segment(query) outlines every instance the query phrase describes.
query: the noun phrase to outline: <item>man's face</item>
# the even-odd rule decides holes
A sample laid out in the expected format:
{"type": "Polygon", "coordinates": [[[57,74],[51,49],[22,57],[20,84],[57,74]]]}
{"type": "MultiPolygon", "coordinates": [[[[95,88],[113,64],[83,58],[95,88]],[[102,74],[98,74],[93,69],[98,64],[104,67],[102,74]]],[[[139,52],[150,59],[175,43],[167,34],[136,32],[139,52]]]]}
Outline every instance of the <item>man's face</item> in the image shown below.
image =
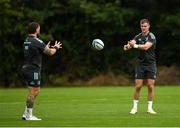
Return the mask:
{"type": "Polygon", "coordinates": [[[145,34],[149,31],[150,25],[147,23],[144,23],[140,24],[140,25],[142,33],[146,33],[145,34]]]}

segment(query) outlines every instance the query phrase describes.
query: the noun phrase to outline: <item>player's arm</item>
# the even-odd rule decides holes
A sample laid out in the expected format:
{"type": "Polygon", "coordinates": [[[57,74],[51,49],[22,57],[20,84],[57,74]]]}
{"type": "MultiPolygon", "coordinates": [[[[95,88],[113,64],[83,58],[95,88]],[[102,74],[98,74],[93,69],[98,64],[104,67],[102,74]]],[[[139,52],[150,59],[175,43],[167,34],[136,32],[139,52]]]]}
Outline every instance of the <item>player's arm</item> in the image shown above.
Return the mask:
{"type": "Polygon", "coordinates": [[[145,50],[148,50],[151,46],[152,48],[153,43],[149,42],[147,42],[144,44],[138,44],[130,42],[129,43],[129,44],[131,47],[143,50],[147,51],[145,50]]]}
{"type": "Polygon", "coordinates": [[[124,51],[126,51],[132,48],[132,46],[130,44],[131,41],[134,45],[136,42],[135,40],[131,40],[129,41],[128,42],[125,46],[124,44],[124,51]]]}
{"type": "Polygon", "coordinates": [[[48,43],[45,48],[43,52],[47,55],[51,56],[54,55],[59,48],[62,48],[61,44],[62,45],[60,41],[58,41],[60,42],[56,41],[54,46],[51,47],[50,44],[52,42],[48,42],[48,43]]]}
{"type": "Polygon", "coordinates": [[[144,44],[138,45],[138,49],[145,50],[145,51],[152,47],[153,44],[151,42],[147,42],[144,44]]]}

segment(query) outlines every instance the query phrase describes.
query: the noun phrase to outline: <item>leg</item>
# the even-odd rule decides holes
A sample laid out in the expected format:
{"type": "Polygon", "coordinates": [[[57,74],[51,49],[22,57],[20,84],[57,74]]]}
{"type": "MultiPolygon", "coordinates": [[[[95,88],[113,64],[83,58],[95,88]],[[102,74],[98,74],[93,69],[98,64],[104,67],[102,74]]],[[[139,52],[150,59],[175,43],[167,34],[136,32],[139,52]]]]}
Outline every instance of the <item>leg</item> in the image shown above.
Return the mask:
{"type": "Polygon", "coordinates": [[[39,93],[40,87],[29,87],[31,86],[28,87],[29,91],[26,102],[27,110],[27,114],[30,118],[32,116],[32,112],[35,99],[38,95],[39,93]]]}
{"type": "Polygon", "coordinates": [[[148,111],[147,112],[151,114],[156,114],[156,113],[152,108],[153,101],[154,95],[154,86],[155,80],[151,79],[147,79],[148,95],[148,111]]]}
{"type": "Polygon", "coordinates": [[[31,86],[28,87],[29,91],[26,103],[28,109],[29,108],[33,108],[33,106],[35,99],[38,95],[39,93],[40,87],[29,87],[31,86]]]}
{"type": "Polygon", "coordinates": [[[137,65],[135,69],[135,83],[134,94],[133,98],[134,97],[133,103],[133,107],[130,112],[130,114],[136,114],[137,113],[138,101],[140,96],[140,92],[143,84],[144,76],[144,69],[142,65],[137,65]]]}
{"type": "Polygon", "coordinates": [[[41,120],[37,118],[38,117],[33,116],[32,111],[33,111],[33,107],[35,100],[39,93],[40,89],[40,71],[39,69],[35,69],[35,67],[31,66],[26,67],[28,66],[22,68],[22,73],[26,83],[28,86],[28,94],[26,102],[26,105],[24,113],[22,117],[22,119],[27,120],[41,120]]]}
{"type": "Polygon", "coordinates": [[[134,96],[134,100],[139,100],[140,94],[141,89],[143,84],[143,79],[136,79],[135,81],[135,85],[134,96]]]}
{"type": "Polygon", "coordinates": [[[148,101],[153,101],[154,95],[154,86],[155,80],[151,79],[147,79],[148,95],[148,101]]]}
{"type": "Polygon", "coordinates": [[[140,91],[142,87],[143,83],[143,79],[136,79],[135,82],[134,97],[133,104],[133,108],[131,109],[130,114],[136,114],[137,112],[138,102],[140,95],[140,91]]]}
{"type": "Polygon", "coordinates": [[[155,64],[151,65],[146,67],[147,73],[147,81],[148,95],[147,100],[148,98],[148,113],[152,114],[156,114],[156,113],[152,108],[153,101],[154,95],[154,87],[156,76],[157,69],[155,64]]]}

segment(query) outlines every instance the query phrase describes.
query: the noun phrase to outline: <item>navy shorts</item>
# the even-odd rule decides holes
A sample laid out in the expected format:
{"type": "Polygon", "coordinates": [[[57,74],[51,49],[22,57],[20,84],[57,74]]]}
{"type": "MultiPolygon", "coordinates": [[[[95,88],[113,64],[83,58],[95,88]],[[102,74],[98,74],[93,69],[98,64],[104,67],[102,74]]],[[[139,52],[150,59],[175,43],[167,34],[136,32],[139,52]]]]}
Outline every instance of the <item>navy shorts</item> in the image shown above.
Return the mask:
{"type": "Polygon", "coordinates": [[[148,65],[138,64],[135,69],[135,79],[156,79],[156,77],[157,69],[156,64],[154,64],[148,65]]]}
{"type": "Polygon", "coordinates": [[[41,76],[40,69],[36,66],[30,65],[26,66],[28,65],[24,65],[22,68],[22,74],[28,86],[37,87],[39,87],[41,83],[41,76]]]}

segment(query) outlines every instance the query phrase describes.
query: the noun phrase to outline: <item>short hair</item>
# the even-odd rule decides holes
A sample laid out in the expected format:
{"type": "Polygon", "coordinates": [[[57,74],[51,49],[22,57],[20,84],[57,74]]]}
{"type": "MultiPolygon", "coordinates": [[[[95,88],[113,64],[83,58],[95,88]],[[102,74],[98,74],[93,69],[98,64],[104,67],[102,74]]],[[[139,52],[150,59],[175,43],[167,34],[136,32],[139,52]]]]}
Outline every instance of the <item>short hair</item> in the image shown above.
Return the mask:
{"type": "Polygon", "coordinates": [[[150,24],[150,21],[147,19],[141,19],[140,22],[140,24],[146,23],[150,24]]]}
{"type": "Polygon", "coordinates": [[[30,34],[34,34],[35,33],[37,28],[40,26],[39,23],[35,22],[31,22],[30,24],[29,22],[28,29],[28,33],[30,34]]]}

